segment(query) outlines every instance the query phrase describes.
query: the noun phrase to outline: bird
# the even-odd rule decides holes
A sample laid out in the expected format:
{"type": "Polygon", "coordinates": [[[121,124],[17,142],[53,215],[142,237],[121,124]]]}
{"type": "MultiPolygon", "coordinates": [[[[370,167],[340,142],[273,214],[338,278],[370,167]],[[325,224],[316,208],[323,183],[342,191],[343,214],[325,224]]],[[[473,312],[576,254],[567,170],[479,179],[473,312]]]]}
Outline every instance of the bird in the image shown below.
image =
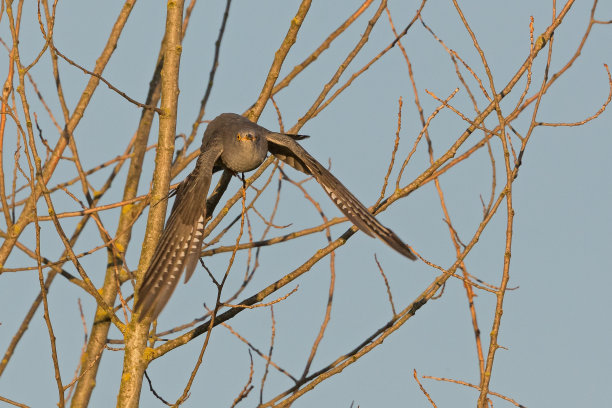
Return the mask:
{"type": "Polygon", "coordinates": [[[333,175],[305,150],[297,141],[309,136],[272,132],[240,115],[232,113],[223,113],[211,121],[205,130],[199,156],[194,169],[174,190],[175,200],[169,217],[138,290],[135,309],[139,316],[156,319],[169,300],[183,272],[187,283],[194,271],[202,250],[204,225],[206,218],[206,200],[213,172],[223,169],[236,173],[244,173],[255,169],[261,165],[269,153],[294,168],[313,177],[323,188],[332,201],[352,223],[369,236],[379,238],[396,251],[412,260],[416,260],[414,253],[392,230],[382,225],[364,205],[333,175]]]}

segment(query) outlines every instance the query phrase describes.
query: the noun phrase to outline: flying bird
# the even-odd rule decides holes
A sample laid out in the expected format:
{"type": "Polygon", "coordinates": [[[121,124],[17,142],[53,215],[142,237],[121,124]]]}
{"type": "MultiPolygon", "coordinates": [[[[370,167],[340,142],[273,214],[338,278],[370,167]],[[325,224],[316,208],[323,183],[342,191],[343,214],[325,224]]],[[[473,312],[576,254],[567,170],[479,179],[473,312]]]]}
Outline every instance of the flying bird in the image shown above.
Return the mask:
{"type": "Polygon", "coordinates": [[[235,173],[251,171],[261,165],[269,152],[292,167],[315,178],[336,205],[352,223],[369,236],[378,237],[392,248],[414,261],[416,257],[407,245],[391,230],[382,225],[368,210],[343,184],[296,142],[308,136],[283,134],[270,131],[238,114],[223,113],[210,122],[205,132],[195,168],[175,190],[176,196],[170,215],[139,289],[135,308],[141,317],[149,316],[154,320],[166,305],[179,280],[181,274],[185,270],[185,283],[189,280],[200,257],[206,212],[206,200],[213,172],[226,168],[235,173]]]}

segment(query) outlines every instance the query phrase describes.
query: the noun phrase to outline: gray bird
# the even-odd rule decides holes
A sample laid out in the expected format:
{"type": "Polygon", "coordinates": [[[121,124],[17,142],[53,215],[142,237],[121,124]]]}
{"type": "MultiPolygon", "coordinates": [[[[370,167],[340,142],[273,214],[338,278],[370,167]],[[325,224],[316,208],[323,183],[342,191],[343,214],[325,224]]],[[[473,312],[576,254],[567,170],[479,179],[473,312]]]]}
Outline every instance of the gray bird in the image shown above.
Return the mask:
{"type": "Polygon", "coordinates": [[[143,317],[149,315],[154,320],[165,306],[176,286],[182,272],[186,270],[185,283],[189,280],[199,259],[202,248],[202,238],[206,216],[206,200],[213,172],[226,168],[235,173],[253,170],[263,163],[268,152],[296,169],[314,177],[345,216],[368,236],[378,237],[395,250],[414,261],[416,257],[394,232],[383,226],[345,186],[295,141],[307,136],[282,134],[270,131],[237,114],[223,113],[210,122],[205,132],[195,168],[176,189],[176,198],[166,225],[138,291],[138,298],[135,309],[143,317]]]}

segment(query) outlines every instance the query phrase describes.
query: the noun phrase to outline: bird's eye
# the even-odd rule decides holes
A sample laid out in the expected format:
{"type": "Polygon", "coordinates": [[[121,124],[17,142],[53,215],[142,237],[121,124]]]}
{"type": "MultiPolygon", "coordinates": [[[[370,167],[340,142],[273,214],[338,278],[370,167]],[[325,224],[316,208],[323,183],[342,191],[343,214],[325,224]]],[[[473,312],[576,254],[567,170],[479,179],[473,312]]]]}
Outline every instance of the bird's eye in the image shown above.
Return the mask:
{"type": "Polygon", "coordinates": [[[241,138],[240,133],[237,133],[236,138],[236,140],[240,140],[241,138]]]}

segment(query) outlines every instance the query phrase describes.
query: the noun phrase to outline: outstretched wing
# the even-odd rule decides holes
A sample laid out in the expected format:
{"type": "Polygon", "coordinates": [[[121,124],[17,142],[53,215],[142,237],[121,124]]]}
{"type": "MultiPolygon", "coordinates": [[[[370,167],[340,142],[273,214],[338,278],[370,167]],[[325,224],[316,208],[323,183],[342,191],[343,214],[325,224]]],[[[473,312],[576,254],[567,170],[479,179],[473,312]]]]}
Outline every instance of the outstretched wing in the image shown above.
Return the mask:
{"type": "Polygon", "coordinates": [[[199,157],[194,171],[177,187],[175,200],[164,230],[155,250],[153,257],[138,290],[138,299],[135,307],[137,312],[143,317],[149,315],[152,319],[156,318],[165,306],[177,285],[182,271],[186,271],[186,281],[191,277],[197,264],[202,246],[202,237],[206,215],[206,201],[214,165],[222,152],[222,143],[210,143],[206,150],[199,157]]]}
{"type": "Polygon", "coordinates": [[[383,226],[345,186],[304,149],[290,136],[278,133],[269,133],[267,137],[269,150],[272,154],[296,169],[311,175],[316,179],[339,209],[348,217],[351,222],[368,235],[378,237],[391,247],[408,258],[415,260],[415,256],[407,245],[391,230],[383,226]]]}

